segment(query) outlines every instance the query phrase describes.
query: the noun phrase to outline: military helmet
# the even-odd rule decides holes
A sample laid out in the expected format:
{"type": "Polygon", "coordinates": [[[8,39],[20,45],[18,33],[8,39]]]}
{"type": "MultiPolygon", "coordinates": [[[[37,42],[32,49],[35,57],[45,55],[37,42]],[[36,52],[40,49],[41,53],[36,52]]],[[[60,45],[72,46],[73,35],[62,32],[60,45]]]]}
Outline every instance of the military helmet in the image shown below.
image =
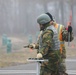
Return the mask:
{"type": "Polygon", "coordinates": [[[50,18],[47,14],[40,14],[42,15],[38,16],[37,21],[38,23],[43,25],[49,23],[51,19],[50,18]]]}

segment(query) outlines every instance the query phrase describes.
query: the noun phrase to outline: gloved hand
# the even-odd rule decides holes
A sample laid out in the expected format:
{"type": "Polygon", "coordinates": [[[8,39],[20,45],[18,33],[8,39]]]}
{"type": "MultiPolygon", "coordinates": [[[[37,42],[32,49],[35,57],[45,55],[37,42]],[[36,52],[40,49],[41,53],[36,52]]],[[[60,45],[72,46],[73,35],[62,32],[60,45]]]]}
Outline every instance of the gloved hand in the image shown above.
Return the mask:
{"type": "Polygon", "coordinates": [[[72,32],[72,27],[70,26],[68,26],[68,32],[72,33],[70,32],[72,32]]]}
{"type": "Polygon", "coordinates": [[[32,44],[28,45],[28,48],[32,48],[30,49],[35,48],[35,44],[32,44]]]}
{"type": "Polygon", "coordinates": [[[30,44],[26,46],[23,47],[26,48],[32,48],[30,49],[35,48],[35,44],[30,44]]]}
{"type": "Polygon", "coordinates": [[[38,53],[37,56],[37,58],[42,58],[43,57],[41,53],[38,53]]]}

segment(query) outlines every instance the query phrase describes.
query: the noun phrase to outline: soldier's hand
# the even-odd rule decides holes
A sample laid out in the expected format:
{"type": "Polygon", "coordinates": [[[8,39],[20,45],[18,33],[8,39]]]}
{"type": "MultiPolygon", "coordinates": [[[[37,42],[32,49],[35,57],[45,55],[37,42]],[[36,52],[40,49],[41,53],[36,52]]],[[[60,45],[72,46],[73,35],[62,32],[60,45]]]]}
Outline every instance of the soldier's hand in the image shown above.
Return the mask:
{"type": "Polygon", "coordinates": [[[41,53],[38,53],[37,56],[37,58],[42,58],[43,57],[41,53]]]}
{"type": "Polygon", "coordinates": [[[35,48],[35,44],[31,44],[27,46],[29,47],[27,48],[31,48],[31,49],[35,48]]]}

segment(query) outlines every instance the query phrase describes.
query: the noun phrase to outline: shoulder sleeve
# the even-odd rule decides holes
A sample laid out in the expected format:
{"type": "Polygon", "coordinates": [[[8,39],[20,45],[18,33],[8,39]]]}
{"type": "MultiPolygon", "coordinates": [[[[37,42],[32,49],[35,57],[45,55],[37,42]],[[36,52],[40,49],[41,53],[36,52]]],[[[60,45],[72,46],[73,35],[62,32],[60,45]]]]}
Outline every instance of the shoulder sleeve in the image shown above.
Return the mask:
{"type": "Polygon", "coordinates": [[[64,42],[67,38],[67,36],[68,32],[64,26],[62,28],[62,39],[64,42]]]}

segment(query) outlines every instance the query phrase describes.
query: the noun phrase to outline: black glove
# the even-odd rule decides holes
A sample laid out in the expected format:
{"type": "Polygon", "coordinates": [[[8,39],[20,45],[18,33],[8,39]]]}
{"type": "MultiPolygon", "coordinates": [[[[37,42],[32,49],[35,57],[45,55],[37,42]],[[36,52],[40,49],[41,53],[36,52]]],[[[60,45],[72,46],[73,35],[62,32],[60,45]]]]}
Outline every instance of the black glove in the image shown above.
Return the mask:
{"type": "Polygon", "coordinates": [[[72,32],[72,27],[70,26],[68,26],[68,32],[72,33],[70,32],[72,32]]]}

